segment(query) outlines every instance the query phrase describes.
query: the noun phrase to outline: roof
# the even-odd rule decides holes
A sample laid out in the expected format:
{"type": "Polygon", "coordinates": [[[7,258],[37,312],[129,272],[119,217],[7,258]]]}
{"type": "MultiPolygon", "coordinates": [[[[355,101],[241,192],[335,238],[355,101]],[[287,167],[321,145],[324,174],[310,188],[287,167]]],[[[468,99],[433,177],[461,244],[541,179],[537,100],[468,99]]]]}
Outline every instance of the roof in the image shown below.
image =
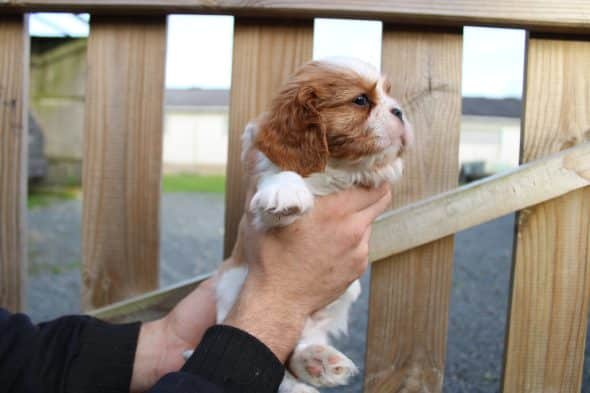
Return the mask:
{"type": "Polygon", "coordinates": [[[229,90],[223,89],[167,89],[165,93],[165,105],[168,106],[193,107],[227,107],[229,104],[229,90]]]}
{"type": "MultiPolygon", "coordinates": [[[[229,90],[221,89],[166,89],[165,102],[166,106],[197,107],[227,107],[229,104],[229,90]]],[[[462,114],[467,115],[477,116],[500,117],[519,118],[521,114],[521,100],[513,98],[496,99],[472,97],[464,97],[463,104],[462,114]]]]}
{"type": "Polygon", "coordinates": [[[480,116],[497,117],[520,118],[522,110],[522,104],[520,99],[510,98],[496,99],[472,97],[464,97],[463,100],[462,111],[463,115],[480,116]]]}

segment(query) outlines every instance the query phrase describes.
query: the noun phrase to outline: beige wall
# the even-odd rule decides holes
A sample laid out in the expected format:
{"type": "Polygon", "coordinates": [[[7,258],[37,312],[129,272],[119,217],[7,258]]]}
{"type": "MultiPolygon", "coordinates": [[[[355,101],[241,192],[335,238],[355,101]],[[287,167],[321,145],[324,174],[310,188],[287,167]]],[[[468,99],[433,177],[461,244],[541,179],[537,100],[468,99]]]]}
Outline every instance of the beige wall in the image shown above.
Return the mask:
{"type": "Polygon", "coordinates": [[[487,172],[494,172],[501,170],[518,166],[520,131],[520,120],[516,118],[490,117],[473,116],[463,116],[461,124],[461,134],[459,154],[459,158],[461,163],[477,161],[485,161],[487,172]]]}
{"type": "Polygon", "coordinates": [[[184,110],[177,108],[168,108],[165,112],[163,158],[165,172],[173,172],[192,171],[214,173],[225,173],[225,167],[227,159],[228,133],[228,115],[227,108],[188,108],[184,110]]]}
{"type": "Polygon", "coordinates": [[[39,56],[31,56],[31,82],[30,91],[32,111],[44,132],[45,140],[45,154],[48,159],[55,159],[80,160],[82,156],[82,137],[84,122],[84,103],[86,72],[86,40],[82,39],[62,45],[56,49],[39,56]]]}

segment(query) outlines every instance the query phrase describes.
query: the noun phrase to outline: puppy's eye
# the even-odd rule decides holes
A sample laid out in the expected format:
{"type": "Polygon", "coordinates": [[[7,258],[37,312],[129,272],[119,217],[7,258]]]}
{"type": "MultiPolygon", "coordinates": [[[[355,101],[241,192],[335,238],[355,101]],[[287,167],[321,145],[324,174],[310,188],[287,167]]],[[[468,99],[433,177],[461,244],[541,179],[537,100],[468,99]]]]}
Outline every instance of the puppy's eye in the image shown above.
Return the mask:
{"type": "Polygon", "coordinates": [[[371,103],[370,102],[366,94],[362,94],[354,99],[353,102],[355,104],[359,106],[367,106],[371,103]]]}

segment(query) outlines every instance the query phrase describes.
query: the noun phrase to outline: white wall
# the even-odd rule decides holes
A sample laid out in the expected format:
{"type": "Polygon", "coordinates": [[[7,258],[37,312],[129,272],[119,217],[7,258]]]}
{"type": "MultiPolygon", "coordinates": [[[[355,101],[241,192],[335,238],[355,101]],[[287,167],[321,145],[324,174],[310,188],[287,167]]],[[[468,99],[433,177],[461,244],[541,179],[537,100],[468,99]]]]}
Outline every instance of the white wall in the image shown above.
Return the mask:
{"type": "Polygon", "coordinates": [[[479,161],[484,161],[486,165],[486,171],[493,172],[518,166],[518,161],[520,145],[520,120],[513,118],[487,117],[474,116],[463,116],[461,124],[461,136],[459,154],[460,163],[479,161]]]}
{"type": "Polygon", "coordinates": [[[228,121],[227,112],[223,110],[214,110],[210,111],[204,110],[175,110],[167,109],[165,115],[163,156],[164,166],[170,168],[193,170],[203,167],[209,169],[213,168],[224,169],[227,159],[228,131],[228,121]]]}

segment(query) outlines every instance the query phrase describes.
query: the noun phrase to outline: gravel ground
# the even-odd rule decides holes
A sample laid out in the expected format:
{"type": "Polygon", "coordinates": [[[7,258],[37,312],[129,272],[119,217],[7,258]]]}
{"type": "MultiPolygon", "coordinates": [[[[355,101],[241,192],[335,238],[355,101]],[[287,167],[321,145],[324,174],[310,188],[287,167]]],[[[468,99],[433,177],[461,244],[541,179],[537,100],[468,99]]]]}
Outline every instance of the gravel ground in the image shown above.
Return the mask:
{"type": "MultiPolygon", "coordinates": [[[[514,217],[510,215],[457,234],[449,327],[447,362],[445,373],[445,393],[487,393],[498,392],[501,374],[513,233],[514,217]]],[[[80,275],[80,201],[68,201],[29,211],[29,250],[30,260],[28,290],[28,311],[36,322],[61,315],[79,312],[80,275]]],[[[221,257],[223,225],[223,196],[211,194],[165,194],[162,203],[162,239],[160,283],[167,285],[210,270],[217,264],[221,257]]],[[[349,336],[336,341],[336,346],[351,358],[363,372],[365,337],[367,323],[369,276],[368,272],[362,279],[364,290],[360,300],[353,305],[349,336]]],[[[359,375],[348,387],[322,390],[328,392],[358,393],[362,391],[362,379],[359,375]]],[[[585,385],[590,386],[590,371],[585,367],[585,385]]],[[[590,392],[587,387],[583,392],[590,392]]]]}

